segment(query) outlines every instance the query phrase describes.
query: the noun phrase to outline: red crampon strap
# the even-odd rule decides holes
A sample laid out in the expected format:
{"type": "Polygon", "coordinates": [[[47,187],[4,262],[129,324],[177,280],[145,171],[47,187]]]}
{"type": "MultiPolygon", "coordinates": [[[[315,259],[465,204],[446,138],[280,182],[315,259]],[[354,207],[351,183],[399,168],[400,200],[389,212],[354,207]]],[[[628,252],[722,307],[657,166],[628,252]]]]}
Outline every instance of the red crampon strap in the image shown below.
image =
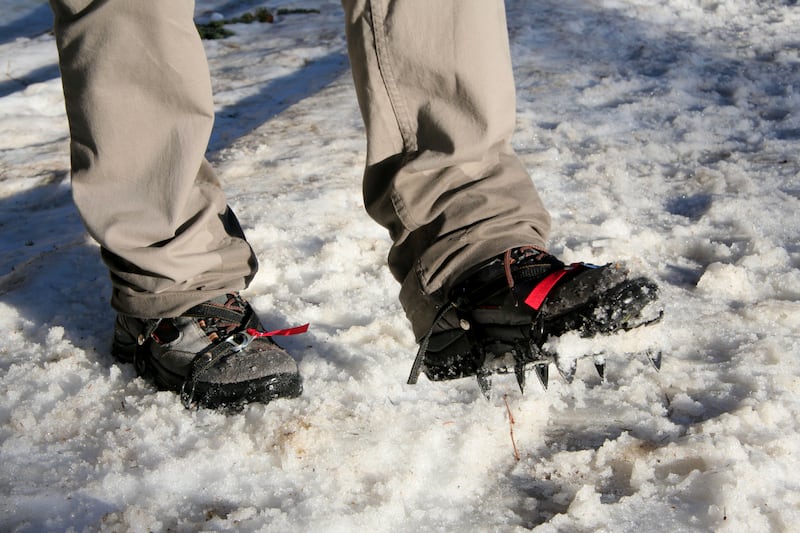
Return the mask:
{"type": "Polygon", "coordinates": [[[259,331],[253,328],[248,328],[245,332],[254,338],[280,336],[288,336],[300,334],[307,332],[309,325],[308,323],[303,325],[290,328],[267,331],[259,331]]]}
{"type": "Polygon", "coordinates": [[[562,277],[577,268],[587,266],[583,263],[574,263],[562,269],[549,274],[536,285],[524,301],[525,304],[537,311],[541,308],[546,298],[562,277]]]}

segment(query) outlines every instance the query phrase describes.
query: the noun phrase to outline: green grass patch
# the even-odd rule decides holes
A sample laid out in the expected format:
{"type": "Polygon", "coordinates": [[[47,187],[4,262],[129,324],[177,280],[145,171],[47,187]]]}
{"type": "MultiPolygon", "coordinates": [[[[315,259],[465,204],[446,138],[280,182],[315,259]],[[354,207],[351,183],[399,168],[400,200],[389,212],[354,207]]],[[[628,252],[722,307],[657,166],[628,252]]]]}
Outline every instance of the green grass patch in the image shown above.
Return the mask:
{"type": "MultiPolygon", "coordinates": [[[[237,17],[227,19],[211,21],[206,23],[195,24],[202,39],[222,39],[236,34],[224,26],[228,25],[242,23],[248,24],[256,22],[261,23],[274,23],[275,17],[271,11],[264,7],[255,9],[253,12],[247,12],[237,17]]],[[[321,12],[317,9],[295,8],[281,8],[276,11],[278,16],[301,14],[317,14],[321,12]]]]}

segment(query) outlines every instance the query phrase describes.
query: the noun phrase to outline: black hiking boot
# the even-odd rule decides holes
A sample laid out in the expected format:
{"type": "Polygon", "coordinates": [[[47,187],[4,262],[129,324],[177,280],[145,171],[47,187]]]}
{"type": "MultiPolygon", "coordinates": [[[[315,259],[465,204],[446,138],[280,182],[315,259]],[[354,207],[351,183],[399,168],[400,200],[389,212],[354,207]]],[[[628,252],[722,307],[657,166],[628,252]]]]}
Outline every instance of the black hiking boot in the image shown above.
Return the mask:
{"type": "Polygon", "coordinates": [[[298,397],[303,389],[297,365],[290,355],[272,340],[272,336],[304,332],[306,327],[268,332],[264,330],[251,306],[239,294],[227,294],[195,306],[179,317],[156,319],[141,319],[119,314],[115,326],[112,353],[120,361],[133,364],[139,374],[152,380],[159,389],[177,391],[186,407],[224,408],[235,410],[250,402],[266,403],[274,399],[298,397]]]}
{"type": "Polygon", "coordinates": [[[646,277],[630,278],[628,271],[616,264],[597,266],[581,263],[567,265],[550,255],[531,247],[523,247],[510,250],[467,272],[449,293],[449,303],[439,313],[428,333],[423,339],[408,382],[414,384],[422,371],[433,382],[475,375],[485,394],[489,391],[491,374],[515,371],[520,388],[524,388],[525,370],[532,365],[545,388],[547,384],[547,364],[556,362],[556,355],[541,349],[547,339],[575,330],[585,337],[632,329],[658,320],[660,315],[651,319],[642,318],[643,309],[658,298],[658,286],[646,277]]]}

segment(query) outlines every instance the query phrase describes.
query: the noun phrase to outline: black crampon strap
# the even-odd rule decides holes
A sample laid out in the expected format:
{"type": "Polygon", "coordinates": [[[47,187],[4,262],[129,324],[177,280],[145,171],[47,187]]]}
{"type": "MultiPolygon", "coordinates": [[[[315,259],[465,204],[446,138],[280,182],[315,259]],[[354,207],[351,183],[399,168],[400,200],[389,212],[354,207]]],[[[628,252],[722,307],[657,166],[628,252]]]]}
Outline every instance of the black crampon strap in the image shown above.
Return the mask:
{"type": "Polygon", "coordinates": [[[449,311],[457,307],[455,303],[451,302],[440,310],[437,314],[432,324],[420,343],[420,346],[416,356],[408,379],[406,384],[416,384],[420,373],[421,373],[425,355],[431,338],[434,331],[439,322],[445,315],[449,311]]]}

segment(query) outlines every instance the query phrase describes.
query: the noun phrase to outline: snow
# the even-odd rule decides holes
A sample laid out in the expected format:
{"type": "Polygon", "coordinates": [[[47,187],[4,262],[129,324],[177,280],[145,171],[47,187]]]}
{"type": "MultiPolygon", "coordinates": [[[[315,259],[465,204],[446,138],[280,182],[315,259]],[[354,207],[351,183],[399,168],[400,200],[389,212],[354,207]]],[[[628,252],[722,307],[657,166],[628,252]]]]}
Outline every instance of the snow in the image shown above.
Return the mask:
{"type": "MultiPolygon", "coordinates": [[[[67,128],[47,8],[40,0],[0,0],[5,21],[0,28],[0,346],[0,528],[5,531],[565,531],[798,531],[800,520],[800,400],[800,37],[800,9],[793,0],[507,0],[518,93],[518,129],[515,142],[554,218],[552,251],[567,261],[623,261],[660,283],[665,316],[653,329],[593,343],[568,335],[552,343],[569,357],[604,351],[607,381],[601,382],[588,359],[580,361],[576,380],[568,386],[554,371],[546,393],[531,383],[524,397],[514,390],[513,378],[500,382],[494,400],[485,401],[473,380],[405,385],[416,347],[396,298],[398,288],[384,266],[388,236],[364,214],[360,191],[364,138],[346,58],[341,9],[335,1],[311,1],[287,7],[319,7],[320,14],[285,15],[272,24],[235,25],[233,38],[206,42],[219,114],[209,153],[263,266],[247,294],[267,324],[279,327],[311,322],[311,332],[284,342],[299,361],[306,389],[300,399],[248,406],[240,415],[184,410],[174,393],[156,392],[128,366],[115,364],[108,351],[113,316],[107,304],[110,285],[95,244],[86,235],[69,197],[67,128]],[[657,373],[643,355],[625,355],[651,346],[663,350],[663,368],[657,373]]],[[[201,0],[197,17],[235,16],[260,4],[253,1],[201,0]]]]}

